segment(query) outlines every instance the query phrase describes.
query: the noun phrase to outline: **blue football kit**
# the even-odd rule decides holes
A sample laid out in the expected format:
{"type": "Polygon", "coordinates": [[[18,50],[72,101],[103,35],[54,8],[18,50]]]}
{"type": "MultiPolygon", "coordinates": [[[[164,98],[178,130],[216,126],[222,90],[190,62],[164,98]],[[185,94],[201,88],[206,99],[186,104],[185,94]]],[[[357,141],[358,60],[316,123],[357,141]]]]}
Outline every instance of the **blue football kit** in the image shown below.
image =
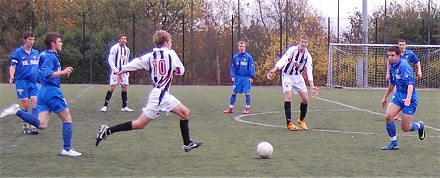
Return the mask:
{"type": "Polygon", "coordinates": [[[17,95],[18,99],[28,99],[33,96],[36,97],[38,93],[38,88],[37,84],[38,78],[38,67],[39,57],[38,59],[39,54],[37,50],[31,49],[30,53],[26,53],[24,45],[13,52],[11,57],[11,61],[10,66],[15,66],[14,80],[15,82],[17,95]]]}
{"type": "Polygon", "coordinates": [[[233,56],[231,70],[231,77],[234,77],[235,79],[233,92],[238,93],[246,93],[250,92],[251,84],[249,81],[249,78],[254,78],[255,72],[255,68],[253,59],[251,55],[246,52],[245,52],[241,54],[239,53],[233,56]]]}
{"type": "Polygon", "coordinates": [[[409,64],[401,58],[396,64],[391,64],[390,67],[390,72],[391,76],[390,79],[390,83],[396,87],[396,91],[394,94],[391,102],[392,102],[402,108],[402,112],[405,114],[412,115],[416,112],[417,104],[417,93],[415,87],[414,76],[413,71],[409,64]],[[403,101],[406,97],[407,95],[408,85],[410,85],[411,84],[414,86],[411,100],[411,104],[409,106],[405,106],[403,101]]]}

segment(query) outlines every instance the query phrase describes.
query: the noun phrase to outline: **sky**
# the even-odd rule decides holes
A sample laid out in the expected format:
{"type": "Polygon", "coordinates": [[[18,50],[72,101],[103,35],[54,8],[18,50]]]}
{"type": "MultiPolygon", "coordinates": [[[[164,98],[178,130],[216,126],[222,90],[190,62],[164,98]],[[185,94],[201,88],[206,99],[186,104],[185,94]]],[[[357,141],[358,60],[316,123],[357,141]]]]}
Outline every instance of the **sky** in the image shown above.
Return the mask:
{"type": "MultiPolygon", "coordinates": [[[[325,16],[326,17],[337,18],[338,12],[338,0],[308,0],[310,5],[316,9],[321,11],[324,17],[325,16]]],[[[352,16],[353,12],[358,11],[362,12],[362,6],[363,0],[339,0],[339,17],[342,18],[348,18],[351,14],[352,16]]],[[[370,16],[372,11],[373,10],[379,8],[380,6],[384,6],[385,2],[386,1],[388,5],[394,0],[367,0],[367,7],[369,10],[370,16]]],[[[439,0],[431,0],[431,2],[436,2],[438,5],[439,0]]],[[[424,1],[428,2],[428,0],[421,0],[424,1]]],[[[403,1],[404,3],[404,0],[400,0],[403,1]]]]}

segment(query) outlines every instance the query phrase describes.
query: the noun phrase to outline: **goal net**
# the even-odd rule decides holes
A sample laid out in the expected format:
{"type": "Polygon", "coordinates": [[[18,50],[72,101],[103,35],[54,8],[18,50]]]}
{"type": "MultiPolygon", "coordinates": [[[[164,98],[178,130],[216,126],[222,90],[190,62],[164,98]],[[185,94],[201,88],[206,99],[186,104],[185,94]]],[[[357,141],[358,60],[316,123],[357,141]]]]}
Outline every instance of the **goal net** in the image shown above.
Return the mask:
{"type": "MultiPolygon", "coordinates": [[[[388,81],[385,81],[387,60],[387,50],[393,44],[344,44],[330,43],[329,48],[329,55],[327,81],[327,87],[333,87],[376,88],[384,88],[388,86],[388,81]]],[[[423,74],[421,79],[417,79],[417,66],[414,64],[410,64],[413,69],[417,88],[440,88],[440,45],[407,45],[407,49],[411,50],[419,57],[423,74]]]]}

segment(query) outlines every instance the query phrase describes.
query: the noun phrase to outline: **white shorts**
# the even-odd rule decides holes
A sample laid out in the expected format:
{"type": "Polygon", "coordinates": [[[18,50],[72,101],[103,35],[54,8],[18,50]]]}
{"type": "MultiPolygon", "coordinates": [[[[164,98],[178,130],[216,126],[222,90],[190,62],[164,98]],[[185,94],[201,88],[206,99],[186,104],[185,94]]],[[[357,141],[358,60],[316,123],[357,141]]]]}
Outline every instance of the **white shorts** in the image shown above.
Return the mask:
{"type": "MultiPolygon", "coordinates": [[[[118,81],[117,74],[111,73],[110,76],[110,85],[116,85],[121,84],[118,81]]],[[[122,84],[125,85],[129,85],[129,73],[126,73],[122,75],[122,84]]]]}
{"type": "Polygon", "coordinates": [[[283,93],[285,93],[287,91],[291,91],[295,94],[297,94],[300,92],[308,92],[305,83],[304,79],[302,75],[290,75],[282,73],[282,83],[283,93]]]}
{"type": "Polygon", "coordinates": [[[147,103],[147,106],[143,108],[143,114],[150,118],[150,119],[154,119],[162,112],[169,112],[173,109],[179,104],[181,103],[180,101],[168,92],[165,92],[164,95],[159,104],[160,95],[162,91],[162,90],[157,88],[153,88],[149,95],[147,103]]]}

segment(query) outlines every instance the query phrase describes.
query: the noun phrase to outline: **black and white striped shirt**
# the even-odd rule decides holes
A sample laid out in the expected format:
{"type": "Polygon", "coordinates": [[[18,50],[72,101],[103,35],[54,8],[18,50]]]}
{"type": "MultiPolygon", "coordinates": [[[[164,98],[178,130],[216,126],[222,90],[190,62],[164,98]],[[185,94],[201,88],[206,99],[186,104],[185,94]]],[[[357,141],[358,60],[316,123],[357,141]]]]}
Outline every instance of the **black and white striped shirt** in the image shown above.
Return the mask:
{"type": "Polygon", "coordinates": [[[118,43],[117,43],[110,48],[110,53],[108,58],[108,62],[111,69],[113,73],[117,73],[117,72],[121,71],[123,65],[127,64],[129,61],[130,51],[128,47],[126,45],[122,46],[118,43]]]}
{"type": "Polygon", "coordinates": [[[301,75],[304,70],[306,70],[307,77],[309,81],[313,81],[313,75],[312,73],[313,69],[312,62],[312,58],[310,54],[306,49],[304,53],[300,53],[298,47],[299,46],[293,46],[289,48],[288,49],[275,65],[278,68],[282,70],[282,73],[289,75],[301,75]]]}

